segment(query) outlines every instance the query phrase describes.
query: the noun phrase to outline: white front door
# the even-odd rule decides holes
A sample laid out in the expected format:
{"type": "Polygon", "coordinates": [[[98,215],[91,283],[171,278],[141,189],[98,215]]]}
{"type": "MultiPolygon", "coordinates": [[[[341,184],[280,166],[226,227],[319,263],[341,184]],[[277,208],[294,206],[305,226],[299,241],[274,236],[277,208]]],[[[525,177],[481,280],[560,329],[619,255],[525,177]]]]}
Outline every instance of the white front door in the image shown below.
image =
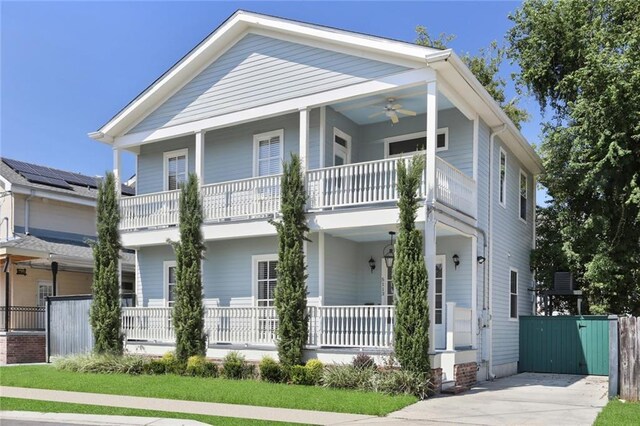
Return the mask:
{"type": "Polygon", "coordinates": [[[381,290],[382,298],[381,305],[394,305],[394,288],[392,280],[392,268],[388,267],[385,262],[384,257],[380,263],[382,272],[381,281],[381,290]]]}
{"type": "Polygon", "coordinates": [[[434,326],[435,340],[435,349],[446,349],[446,284],[445,261],[445,256],[436,256],[436,262],[435,283],[435,306],[433,307],[435,310],[435,322],[434,326]]]}

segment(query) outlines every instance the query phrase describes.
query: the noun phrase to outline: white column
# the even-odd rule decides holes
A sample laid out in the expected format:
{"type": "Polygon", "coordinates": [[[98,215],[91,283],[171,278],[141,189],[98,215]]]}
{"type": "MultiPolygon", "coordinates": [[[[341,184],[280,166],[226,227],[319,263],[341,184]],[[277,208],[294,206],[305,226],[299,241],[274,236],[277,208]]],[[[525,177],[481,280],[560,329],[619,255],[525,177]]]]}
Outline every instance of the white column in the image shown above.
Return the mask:
{"type": "Polygon", "coordinates": [[[320,109],[320,116],[319,139],[319,168],[325,168],[325,157],[326,139],[325,141],[326,135],[326,106],[322,106],[320,109]]]}
{"type": "Polygon", "coordinates": [[[477,236],[471,236],[471,256],[472,268],[471,275],[472,273],[471,282],[471,344],[473,349],[477,348],[477,330],[478,324],[477,307],[478,303],[477,298],[477,276],[478,272],[477,251],[477,236]]]}
{"type": "Polygon", "coordinates": [[[428,297],[430,319],[429,326],[429,353],[435,353],[435,334],[434,330],[435,318],[435,274],[436,240],[435,195],[436,174],[435,171],[436,164],[435,159],[436,152],[437,112],[437,90],[435,81],[427,84],[427,120],[426,124],[427,132],[426,161],[425,177],[426,190],[425,211],[426,213],[424,235],[424,245],[425,262],[429,280],[428,297]]]}
{"type": "Polygon", "coordinates": [[[309,136],[309,111],[306,107],[304,108],[300,108],[299,131],[299,154],[303,170],[308,170],[308,158],[309,136]]]}
{"type": "Polygon", "coordinates": [[[113,151],[113,173],[115,180],[116,189],[117,197],[120,198],[121,192],[120,186],[121,180],[121,150],[114,148],[113,151]]]}
{"type": "Polygon", "coordinates": [[[205,135],[205,131],[203,130],[195,133],[195,172],[201,187],[204,183],[204,153],[205,135]]]}
{"type": "Polygon", "coordinates": [[[320,306],[324,306],[325,288],[325,235],[324,231],[318,231],[318,276],[319,300],[320,306]]]}
{"type": "Polygon", "coordinates": [[[455,332],[455,312],[456,302],[446,302],[446,309],[445,313],[446,317],[446,350],[451,351],[455,350],[455,344],[454,340],[455,332]]]}

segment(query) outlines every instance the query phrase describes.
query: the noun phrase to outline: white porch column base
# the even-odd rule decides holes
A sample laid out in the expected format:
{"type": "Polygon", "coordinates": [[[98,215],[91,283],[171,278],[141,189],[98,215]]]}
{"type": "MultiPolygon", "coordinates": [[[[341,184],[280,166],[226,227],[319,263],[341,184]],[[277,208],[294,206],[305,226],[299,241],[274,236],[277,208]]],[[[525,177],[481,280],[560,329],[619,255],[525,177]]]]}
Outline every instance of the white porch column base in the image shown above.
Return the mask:
{"type": "Polygon", "coordinates": [[[456,302],[447,302],[446,305],[446,351],[453,351],[455,348],[454,338],[455,328],[455,312],[456,302]]]}

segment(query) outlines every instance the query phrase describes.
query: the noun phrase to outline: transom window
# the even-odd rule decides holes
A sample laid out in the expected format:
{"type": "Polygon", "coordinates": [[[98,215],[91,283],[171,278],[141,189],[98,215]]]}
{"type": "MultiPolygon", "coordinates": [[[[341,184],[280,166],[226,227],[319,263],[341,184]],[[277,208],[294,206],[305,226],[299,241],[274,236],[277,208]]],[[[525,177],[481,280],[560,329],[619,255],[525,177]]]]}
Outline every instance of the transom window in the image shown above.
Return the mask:
{"type": "Polygon", "coordinates": [[[503,207],[506,206],[506,177],[507,165],[506,152],[502,149],[500,149],[499,180],[499,202],[503,207]]]}
{"type": "Polygon", "coordinates": [[[176,261],[168,261],[164,263],[165,296],[166,306],[171,307],[175,304],[175,290],[177,282],[176,275],[176,261]]]}
{"type": "Polygon", "coordinates": [[[351,137],[347,134],[336,128],[334,128],[334,136],[333,151],[334,157],[333,166],[339,166],[350,163],[350,157],[351,137]]]}
{"type": "Polygon", "coordinates": [[[283,129],[271,132],[254,135],[254,149],[255,167],[254,172],[255,176],[267,176],[282,173],[283,149],[283,129]]]}
{"type": "Polygon", "coordinates": [[[188,150],[184,149],[164,153],[165,175],[164,190],[174,190],[179,189],[182,184],[186,183],[188,170],[188,150]]]}
{"type": "Polygon", "coordinates": [[[37,301],[37,306],[46,306],[46,297],[53,296],[53,286],[51,282],[43,282],[38,282],[37,301]]]}
{"type": "MultiPolygon", "coordinates": [[[[426,150],[426,132],[414,133],[385,139],[388,158],[405,156],[421,152],[426,150]]],[[[436,147],[436,151],[443,151],[448,149],[448,128],[442,128],[437,130],[436,147]]]]}
{"type": "Polygon", "coordinates": [[[526,222],[527,214],[527,210],[528,188],[528,177],[524,171],[520,170],[520,177],[519,184],[520,192],[520,200],[519,211],[520,219],[526,222]]]}
{"type": "Polygon", "coordinates": [[[514,269],[510,269],[510,318],[518,318],[518,271],[514,269]]]}
{"type": "Polygon", "coordinates": [[[275,289],[277,284],[277,265],[278,263],[276,254],[263,257],[256,257],[255,262],[257,286],[257,302],[258,306],[274,306],[275,289]]]}

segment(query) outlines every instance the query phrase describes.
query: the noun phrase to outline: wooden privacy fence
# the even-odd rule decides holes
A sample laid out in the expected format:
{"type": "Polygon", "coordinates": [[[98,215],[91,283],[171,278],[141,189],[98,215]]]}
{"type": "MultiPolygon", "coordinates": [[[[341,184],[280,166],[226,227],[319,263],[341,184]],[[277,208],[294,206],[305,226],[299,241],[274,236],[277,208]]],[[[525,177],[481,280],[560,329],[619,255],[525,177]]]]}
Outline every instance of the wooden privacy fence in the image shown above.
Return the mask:
{"type": "Polygon", "coordinates": [[[618,344],[619,389],[619,395],[621,399],[632,401],[636,401],[640,400],[640,317],[626,317],[618,319],[618,333],[619,337],[618,344]]]}

